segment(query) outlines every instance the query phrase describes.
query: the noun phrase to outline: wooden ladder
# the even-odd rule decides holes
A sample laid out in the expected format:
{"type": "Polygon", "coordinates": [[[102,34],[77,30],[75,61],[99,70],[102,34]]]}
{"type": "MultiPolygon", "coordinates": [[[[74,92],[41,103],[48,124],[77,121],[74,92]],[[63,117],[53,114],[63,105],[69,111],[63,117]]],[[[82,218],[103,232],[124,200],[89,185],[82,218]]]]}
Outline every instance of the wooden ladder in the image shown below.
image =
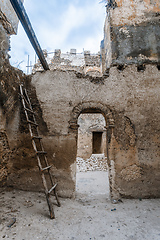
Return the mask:
{"type": "Polygon", "coordinates": [[[51,219],[55,218],[53,207],[51,203],[50,196],[51,192],[53,191],[55,197],[57,202],[57,204],[60,208],[60,204],[56,190],[57,183],[54,183],[52,176],[50,172],[51,167],[53,167],[48,164],[47,156],[42,143],[42,139],[39,135],[38,125],[36,121],[35,114],[32,107],[31,103],[26,90],[21,83],[20,88],[20,93],[21,99],[25,114],[28,125],[33,147],[38,161],[38,166],[41,174],[42,180],[44,187],[47,203],[49,208],[50,216],[51,219]]]}

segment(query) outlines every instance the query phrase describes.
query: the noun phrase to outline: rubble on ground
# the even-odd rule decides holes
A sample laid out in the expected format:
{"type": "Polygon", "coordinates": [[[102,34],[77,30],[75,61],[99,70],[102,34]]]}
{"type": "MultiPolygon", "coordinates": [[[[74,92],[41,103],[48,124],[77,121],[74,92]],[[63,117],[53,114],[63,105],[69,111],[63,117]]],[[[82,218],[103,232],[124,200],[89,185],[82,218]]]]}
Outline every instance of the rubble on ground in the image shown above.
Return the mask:
{"type": "Polygon", "coordinates": [[[107,169],[107,159],[104,154],[92,154],[91,157],[86,160],[82,159],[84,158],[78,157],[77,158],[77,172],[81,172],[94,171],[106,171],[107,169]]]}

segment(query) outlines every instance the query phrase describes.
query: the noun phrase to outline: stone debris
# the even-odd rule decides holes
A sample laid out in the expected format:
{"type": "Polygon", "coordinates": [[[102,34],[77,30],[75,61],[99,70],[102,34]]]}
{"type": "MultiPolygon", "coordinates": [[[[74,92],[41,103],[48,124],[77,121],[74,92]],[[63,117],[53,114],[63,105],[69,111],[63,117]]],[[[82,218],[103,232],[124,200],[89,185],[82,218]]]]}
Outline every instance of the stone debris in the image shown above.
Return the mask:
{"type": "Polygon", "coordinates": [[[81,172],[94,171],[107,171],[107,158],[103,155],[105,154],[92,154],[91,157],[86,160],[82,159],[84,158],[78,157],[77,158],[77,172],[81,172]]]}
{"type": "Polygon", "coordinates": [[[28,208],[33,206],[34,204],[29,200],[25,200],[25,202],[26,203],[22,204],[28,208]]]}
{"type": "Polygon", "coordinates": [[[8,225],[7,226],[7,227],[11,227],[16,221],[16,220],[15,216],[14,218],[12,218],[8,225]]]}

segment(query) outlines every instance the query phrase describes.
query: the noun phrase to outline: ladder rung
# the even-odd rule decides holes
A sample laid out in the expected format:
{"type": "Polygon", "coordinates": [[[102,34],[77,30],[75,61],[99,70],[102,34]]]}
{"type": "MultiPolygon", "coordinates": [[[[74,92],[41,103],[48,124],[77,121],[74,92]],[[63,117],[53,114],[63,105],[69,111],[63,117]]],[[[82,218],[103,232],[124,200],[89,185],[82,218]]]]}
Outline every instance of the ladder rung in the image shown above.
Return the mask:
{"type": "Polygon", "coordinates": [[[56,184],[48,191],[48,195],[49,194],[56,188],[57,184],[56,184]]]}
{"type": "Polygon", "coordinates": [[[38,124],[32,121],[28,120],[27,121],[28,123],[38,126],[38,124]]]}
{"type": "Polygon", "coordinates": [[[29,103],[25,97],[24,94],[19,94],[26,102],[28,105],[29,103]]]}
{"type": "Polygon", "coordinates": [[[36,154],[47,154],[47,152],[43,151],[36,151],[36,154]]]}
{"type": "Polygon", "coordinates": [[[32,139],[42,139],[42,137],[38,136],[32,136],[32,139]]]}
{"type": "Polygon", "coordinates": [[[26,121],[27,119],[28,124],[32,124],[36,126],[37,128],[35,128],[36,132],[32,131],[33,126],[29,125],[28,125],[30,133],[32,140],[33,147],[35,151],[36,155],[38,161],[39,171],[41,171],[41,175],[43,184],[45,191],[47,202],[49,208],[51,220],[53,218],[55,218],[54,211],[52,205],[50,201],[50,194],[54,189],[54,192],[53,192],[57,201],[58,206],[60,206],[60,204],[57,193],[56,192],[56,188],[57,184],[53,185],[53,183],[51,175],[49,171],[52,166],[48,165],[47,156],[44,155],[48,153],[44,151],[43,146],[41,141],[33,141],[36,139],[41,139],[43,138],[37,135],[39,135],[38,131],[38,125],[36,122],[35,115],[37,115],[38,114],[34,112],[28,95],[26,90],[25,88],[24,90],[22,85],[20,85],[20,90],[21,94],[20,94],[23,107],[23,108],[25,111],[26,121]],[[46,165],[47,166],[43,168],[41,162],[41,160],[45,161],[46,165]],[[43,171],[48,170],[48,172],[46,172],[49,176],[49,180],[43,171]],[[49,191],[48,189],[48,184],[52,186],[49,191]],[[33,114],[32,118],[31,118],[29,113],[31,113],[33,114]],[[38,147],[36,146],[37,144],[38,142],[38,147]],[[32,119],[32,121],[30,120],[28,119],[32,119]],[[40,149],[40,151],[37,150],[40,149]]]}
{"type": "Polygon", "coordinates": [[[44,171],[49,169],[53,166],[51,165],[49,166],[48,166],[44,168],[41,169],[41,171],[44,171]]]}
{"type": "Polygon", "coordinates": [[[27,111],[31,112],[32,114],[36,114],[30,109],[25,107],[24,109],[27,111]]]}

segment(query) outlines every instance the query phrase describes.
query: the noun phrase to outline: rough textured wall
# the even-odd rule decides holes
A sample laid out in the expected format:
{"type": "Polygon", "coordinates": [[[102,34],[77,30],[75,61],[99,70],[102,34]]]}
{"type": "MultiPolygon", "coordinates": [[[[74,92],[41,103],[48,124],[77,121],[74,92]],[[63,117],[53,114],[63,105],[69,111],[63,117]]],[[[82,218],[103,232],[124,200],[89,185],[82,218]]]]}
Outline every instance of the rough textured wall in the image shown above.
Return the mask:
{"type": "MultiPolygon", "coordinates": [[[[10,51],[10,43],[9,41],[10,35],[15,34],[17,33],[18,23],[18,19],[9,0],[1,0],[0,3],[0,72],[1,70],[1,69],[5,63],[6,60],[7,62],[9,58],[8,53],[9,49],[10,51]]],[[[23,3],[23,0],[22,1],[23,3]]]]}
{"type": "MultiPolygon", "coordinates": [[[[54,165],[53,173],[55,173],[59,184],[59,194],[65,196],[73,196],[75,188],[78,124],[77,126],[78,118],[81,113],[102,113],[106,120],[107,125],[108,157],[110,188],[112,197],[118,197],[122,196],[129,197],[158,197],[160,192],[159,174],[160,145],[160,125],[159,121],[160,115],[159,100],[160,102],[159,85],[160,73],[156,66],[147,65],[145,72],[138,72],[136,66],[132,65],[127,67],[121,72],[115,67],[111,67],[109,78],[99,78],[99,82],[89,77],[85,77],[72,71],[49,71],[41,73],[36,73],[32,78],[32,86],[29,87],[29,92],[33,105],[37,112],[41,112],[43,119],[40,127],[44,142],[45,148],[47,150],[50,163],[54,165]]],[[[23,157],[17,161],[16,157],[11,159],[12,163],[17,169],[16,174],[10,175],[10,181],[12,185],[20,188],[37,190],[42,188],[40,182],[37,181],[39,174],[36,165],[33,161],[33,156],[26,157],[24,150],[23,157]]],[[[27,133],[24,132],[23,141],[27,133]]],[[[29,150],[29,141],[26,146],[29,150]]]]}
{"type": "MultiPolygon", "coordinates": [[[[11,34],[15,34],[17,28],[18,20],[10,3],[11,2],[7,0],[3,1],[0,2],[0,186],[4,185],[8,176],[9,172],[9,162],[11,151],[9,141],[9,137],[7,133],[9,133],[10,136],[15,133],[19,122],[17,118],[17,111],[18,105],[16,106],[18,98],[18,83],[23,74],[11,67],[8,60],[9,60],[8,52],[10,48],[9,38],[11,34]]],[[[16,140],[16,136],[12,136],[12,140],[16,140]]]]}
{"type": "Polygon", "coordinates": [[[112,63],[112,57],[111,40],[111,32],[110,21],[110,17],[107,13],[104,26],[104,45],[102,51],[101,49],[102,61],[102,69],[103,73],[107,72],[110,67],[112,63]]]}
{"type": "Polygon", "coordinates": [[[7,33],[3,26],[1,22],[0,23],[0,72],[1,70],[1,69],[4,63],[8,58],[8,51],[10,47],[9,40],[9,34],[7,34],[7,33]]]}
{"type": "MultiPolygon", "coordinates": [[[[19,21],[17,16],[9,0],[1,0],[0,3],[0,11],[2,11],[4,13],[7,20],[12,26],[14,34],[18,33],[17,32],[18,24],[19,21]]],[[[23,0],[19,0],[23,3],[25,1],[23,0]]]]}
{"type": "Polygon", "coordinates": [[[8,142],[7,136],[5,131],[1,129],[0,132],[0,184],[2,187],[5,183],[8,175],[8,168],[7,164],[8,165],[10,150],[8,142]]]}
{"type": "MultiPolygon", "coordinates": [[[[22,136],[19,131],[21,126],[20,122],[20,109],[19,94],[18,96],[19,90],[19,83],[25,81],[26,77],[21,71],[10,66],[10,64],[6,61],[1,68],[0,75],[0,185],[4,185],[8,176],[12,171],[16,172],[15,169],[12,169],[13,163],[11,159],[16,159],[15,151],[19,152],[18,151],[18,144],[22,136]]],[[[24,146],[21,149],[23,152],[24,146]]]]}
{"type": "Polygon", "coordinates": [[[117,0],[115,1],[108,1],[110,2],[114,2],[114,4],[107,5],[107,15],[105,24],[104,35],[106,60],[106,64],[105,68],[107,69],[110,64],[115,65],[134,64],[153,63],[160,63],[160,4],[159,0],[147,1],[149,0],[138,0],[134,1],[130,0],[117,0]]]}

